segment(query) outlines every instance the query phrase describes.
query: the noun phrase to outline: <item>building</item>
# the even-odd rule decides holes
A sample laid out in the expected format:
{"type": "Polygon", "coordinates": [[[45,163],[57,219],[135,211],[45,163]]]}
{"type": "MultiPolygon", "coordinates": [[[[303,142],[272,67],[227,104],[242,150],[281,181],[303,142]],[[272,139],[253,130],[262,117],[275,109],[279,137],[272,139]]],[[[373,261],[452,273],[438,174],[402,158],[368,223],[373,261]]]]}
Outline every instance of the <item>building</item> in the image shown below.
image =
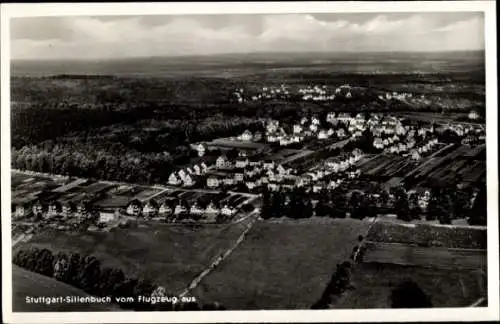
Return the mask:
{"type": "Polygon", "coordinates": [[[183,186],[186,187],[190,187],[194,186],[195,182],[193,178],[192,178],[189,174],[185,176],[183,182],[183,186]]]}
{"type": "Polygon", "coordinates": [[[101,210],[99,213],[99,223],[109,223],[118,221],[120,218],[120,214],[118,210],[101,210]]]}
{"type": "Polygon", "coordinates": [[[211,176],[207,178],[207,187],[212,188],[218,188],[220,184],[220,182],[218,178],[214,176],[211,176]]]}
{"type": "Polygon", "coordinates": [[[303,131],[303,127],[299,124],[295,124],[293,127],[293,133],[295,134],[299,134],[303,131]]]}
{"type": "Polygon", "coordinates": [[[181,182],[181,181],[176,175],[174,171],[173,174],[172,172],[168,179],[168,184],[173,185],[175,186],[180,184],[181,182]]]}
{"type": "Polygon", "coordinates": [[[196,150],[198,154],[199,157],[200,155],[200,157],[204,155],[206,151],[206,149],[205,145],[204,145],[200,143],[196,145],[196,150]]]}
{"type": "Polygon", "coordinates": [[[244,141],[251,141],[253,140],[253,136],[252,132],[248,131],[250,130],[246,130],[242,133],[241,138],[244,141]]]}
{"type": "Polygon", "coordinates": [[[158,204],[155,200],[150,200],[145,204],[143,209],[142,212],[144,216],[149,217],[154,217],[159,213],[159,209],[158,204]]]}
{"type": "Polygon", "coordinates": [[[224,169],[231,168],[232,166],[231,160],[230,162],[225,155],[222,155],[218,157],[216,161],[216,167],[219,169],[224,169]]]}
{"type": "Polygon", "coordinates": [[[227,205],[225,205],[221,210],[221,214],[225,216],[232,216],[236,213],[236,209],[234,207],[227,205]]]}
{"type": "Polygon", "coordinates": [[[141,214],[142,210],[142,205],[139,200],[135,199],[129,203],[126,209],[127,214],[135,216],[139,216],[141,214]]]}
{"type": "Polygon", "coordinates": [[[468,118],[472,120],[475,120],[479,118],[480,117],[478,113],[476,111],[472,110],[468,115],[468,118]]]}
{"type": "Polygon", "coordinates": [[[248,158],[239,158],[236,160],[235,167],[238,168],[244,168],[248,166],[249,165],[249,161],[248,158]]]}
{"type": "Polygon", "coordinates": [[[193,215],[203,215],[205,213],[205,209],[201,207],[198,203],[194,203],[191,207],[190,210],[190,214],[193,215]]]}
{"type": "Polygon", "coordinates": [[[326,131],[323,130],[319,131],[319,132],[317,136],[318,139],[323,140],[328,138],[329,137],[326,131]]]}
{"type": "Polygon", "coordinates": [[[172,214],[173,210],[172,206],[166,201],[165,200],[160,206],[158,210],[159,215],[164,216],[172,214]]]}

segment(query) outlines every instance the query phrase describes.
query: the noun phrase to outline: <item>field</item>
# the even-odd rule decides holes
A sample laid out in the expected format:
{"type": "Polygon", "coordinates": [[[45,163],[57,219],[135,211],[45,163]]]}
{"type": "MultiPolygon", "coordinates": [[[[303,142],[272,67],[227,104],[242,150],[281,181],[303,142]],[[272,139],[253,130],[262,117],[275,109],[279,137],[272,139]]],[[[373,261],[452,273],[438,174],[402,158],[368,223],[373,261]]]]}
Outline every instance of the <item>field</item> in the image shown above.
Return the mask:
{"type": "Polygon", "coordinates": [[[365,221],[313,218],[299,221],[281,220],[275,222],[259,221],[248,234],[242,245],[198,286],[193,294],[202,299],[218,300],[229,309],[308,309],[321,295],[338,263],[348,259],[359,235],[364,233],[369,225],[365,221]]]}
{"type": "Polygon", "coordinates": [[[347,308],[351,309],[370,308],[390,308],[390,293],[401,282],[409,279],[417,283],[424,292],[430,296],[433,307],[464,307],[470,305],[484,295],[482,277],[481,273],[476,270],[464,270],[432,269],[420,267],[398,265],[392,264],[362,263],[357,265],[352,278],[355,289],[344,295],[333,307],[337,309],[347,308]]]}
{"type": "Polygon", "coordinates": [[[387,222],[377,222],[371,228],[366,238],[367,240],[377,242],[411,244],[426,247],[431,246],[462,249],[486,249],[486,229],[464,228],[457,228],[441,226],[436,226],[421,224],[394,224],[387,222]]]}
{"type": "Polygon", "coordinates": [[[363,258],[363,262],[368,263],[389,263],[401,265],[418,266],[428,268],[434,268],[454,270],[461,269],[473,270],[478,268],[485,269],[487,258],[485,250],[450,249],[439,247],[417,247],[404,244],[392,243],[370,242],[365,245],[367,249],[363,258]]]}
{"type": "Polygon", "coordinates": [[[486,242],[486,230],[437,226],[418,224],[393,224],[389,222],[377,222],[370,229],[364,245],[366,249],[354,269],[352,280],[355,289],[348,292],[339,298],[333,308],[391,308],[391,291],[403,281],[410,280],[414,282],[429,296],[434,307],[462,307],[470,305],[486,295],[486,250],[484,250],[486,242]]]}
{"type": "Polygon", "coordinates": [[[86,293],[76,288],[42,275],[27,271],[12,264],[12,282],[13,296],[12,303],[14,312],[47,312],[54,311],[73,312],[77,311],[79,312],[92,311],[96,312],[101,311],[120,311],[119,307],[108,304],[83,304],[79,303],[71,304],[64,303],[58,304],[40,304],[26,303],[26,296],[36,297],[41,296],[53,297],[66,296],[91,296],[86,293]]]}
{"type": "Polygon", "coordinates": [[[127,275],[148,278],[164,286],[171,291],[178,292],[186,287],[212,260],[217,257],[233,244],[244,228],[244,223],[227,226],[221,226],[213,225],[202,227],[173,226],[165,224],[160,224],[137,228],[117,229],[110,232],[93,232],[77,233],[46,230],[36,234],[29,243],[20,243],[15,249],[31,246],[46,248],[52,251],[61,251],[69,253],[91,254],[101,261],[104,266],[122,269],[127,275]]]}

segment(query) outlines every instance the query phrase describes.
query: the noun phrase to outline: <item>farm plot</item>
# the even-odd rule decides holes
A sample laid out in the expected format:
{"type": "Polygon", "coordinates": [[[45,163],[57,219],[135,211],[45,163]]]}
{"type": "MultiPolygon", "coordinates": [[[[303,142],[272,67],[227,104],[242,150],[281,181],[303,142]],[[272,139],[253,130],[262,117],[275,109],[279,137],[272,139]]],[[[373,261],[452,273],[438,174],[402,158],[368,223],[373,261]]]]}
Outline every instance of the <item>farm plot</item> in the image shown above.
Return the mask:
{"type": "Polygon", "coordinates": [[[354,309],[391,308],[391,291],[401,283],[407,280],[413,281],[429,296],[433,307],[466,307],[485,295],[485,288],[484,273],[480,270],[452,269],[441,269],[378,263],[359,263],[356,267],[352,277],[353,290],[348,292],[336,302],[333,308],[340,309],[354,309]]]}
{"type": "Polygon", "coordinates": [[[89,254],[99,259],[104,267],[111,267],[120,269],[130,276],[149,278],[162,285],[174,293],[183,290],[190,282],[198,274],[214,259],[226,251],[234,242],[245,228],[245,222],[229,225],[191,226],[160,224],[151,224],[139,228],[117,229],[110,232],[65,232],[47,229],[38,233],[27,243],[21,243],[14,248],[19,249],[30,247],[46,248],[54,252],[89,254]]]}
{"type": "Polygon", "coordinates": [[[311,219],[296,221],[281,219],[277,222],[269,221],[258,221],[250,231],[241,245],[213,272],[205,278],[192,293],[202,300],[218,300],[230,310],[271,309],[308,309],[322,294],[337,264],[348,259],[359,235],[364,234],[369,226],[369,222],[349,219],[311,219]]]}
{"type": "Polygon", "coordinates": [[[485,250],[455,249],[436,247],[420,247],[396,243],[368,242],[363,246],[367,247],[363,257],[363,263],[389,263],[401,265],[415,266],[419,266],[427,268],[452,269],[466,269],[470,270],[479,269],[485,269],[487,259],[485,250]]]}
{"type": "Polygon", "coordinates": [[[419,246],[437,246],[449,248],[474,249],[485,249],[487,241],[486,238],[486,229],[436,226],[424,224],[398,224],[386,222],[377,222],[371,228],[367,236],[367,240],[377,242],[413,244],[419,246]]]}

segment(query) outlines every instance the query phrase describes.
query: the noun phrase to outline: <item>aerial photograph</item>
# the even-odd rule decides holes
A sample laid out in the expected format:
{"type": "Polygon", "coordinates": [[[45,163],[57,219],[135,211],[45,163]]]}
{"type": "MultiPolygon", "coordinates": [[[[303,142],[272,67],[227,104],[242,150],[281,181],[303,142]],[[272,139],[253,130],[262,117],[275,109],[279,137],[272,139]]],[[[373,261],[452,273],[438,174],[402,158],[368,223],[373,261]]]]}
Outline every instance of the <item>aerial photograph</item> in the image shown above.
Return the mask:
{"type": "Polygon", "coordinates": [[[224,310],[295,310],[488,307],[487,254],[485,18],[483,12],[426,12],[306,13],[289,14],[181,14],[24,17],[10,19],[10,92],[12,283],[12,312],[92,312],[224,310]]]}

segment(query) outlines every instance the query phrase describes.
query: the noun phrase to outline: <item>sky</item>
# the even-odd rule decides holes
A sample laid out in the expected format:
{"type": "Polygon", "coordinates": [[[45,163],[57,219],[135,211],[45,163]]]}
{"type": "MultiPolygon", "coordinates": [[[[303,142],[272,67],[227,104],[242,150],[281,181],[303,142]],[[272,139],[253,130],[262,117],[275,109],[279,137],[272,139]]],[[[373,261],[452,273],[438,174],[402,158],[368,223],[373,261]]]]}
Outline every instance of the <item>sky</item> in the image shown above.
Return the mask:
{"type": "Polygon", "coordinates": [[[484,13],[466,12],[442,13],[332,13],[310,14],[255,14],[131,16],[63,17],[45,17],[15,18],[11,20],[11,59],[101,59],[164,56],[205,55],[229,53],[276,52],[356,52],[401,51],[437,51],[484,50],[484,13]]]}

